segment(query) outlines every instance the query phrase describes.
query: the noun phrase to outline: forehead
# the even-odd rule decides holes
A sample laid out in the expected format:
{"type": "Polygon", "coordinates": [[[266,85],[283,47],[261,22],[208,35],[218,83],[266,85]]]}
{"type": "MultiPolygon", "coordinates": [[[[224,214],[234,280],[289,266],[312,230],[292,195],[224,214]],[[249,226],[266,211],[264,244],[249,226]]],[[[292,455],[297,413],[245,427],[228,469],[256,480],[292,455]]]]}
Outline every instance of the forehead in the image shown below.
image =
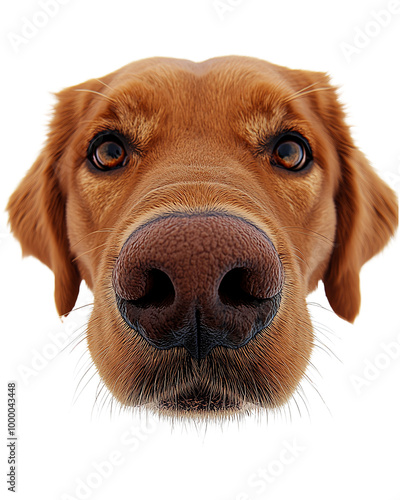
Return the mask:
{"type": "Polygon", "coordinates": [[[152,58],[134,62],[105,77],[117,84],[127,82],[132,84],[141,83],[149,89],[171,91],[181,90],[185,92],[189,89],[204,92],[209,90],[222,96],[226,96],[226,91],[234,92],[260,85],[265,85],[269,90],[277,88],[282,91],[286,85],[288,92],[292,89],[289,76],[297,71],[263,61],[247,57],[231,56],[210,59],[199,63],[187,60],[164,58],[152,58]]]}
{"type": "Polygon", "coordinates": [[[307,79],[299,83],[299,72],[254,59],[234,57],[212,59],[199,63],[183,60],[156,58],[135,62],[101,79],[104,86],[102,92],[108,97],[98,108],[97,118],[105,118],[108,122],[113,121],[133,124],[136,128],[148,131],[163,120],[178,120],[182,131],[195,128],[199,132],[219,127],[223,124],[231,128],[240,123],[252,140],[258,140],[259,131],[273,135],[288,127],[292,127],[295,119],[299,129],[306,127],[307,115],[313,112],[294,98],[301,87],[309,85],[307,79]]]}
{"type": "Polygon", "coordinates": [[[283,111],[290,111],[291,99],[298,89],[298,76],[295,71],[255,59],[235,57],[212,59],[199,63],[183,60],[156,58],[135,62],[102,79],[106,83],[108,94],[115,99],[116,108],[131,108],[137,111],[159,111],[169,106],[170,111],[180,112],[182,109],[195,111],[204,110],[218,112],[236,109],[240,111],[255,108],[260,111],[270,112],[279,108],[283,111]]]}

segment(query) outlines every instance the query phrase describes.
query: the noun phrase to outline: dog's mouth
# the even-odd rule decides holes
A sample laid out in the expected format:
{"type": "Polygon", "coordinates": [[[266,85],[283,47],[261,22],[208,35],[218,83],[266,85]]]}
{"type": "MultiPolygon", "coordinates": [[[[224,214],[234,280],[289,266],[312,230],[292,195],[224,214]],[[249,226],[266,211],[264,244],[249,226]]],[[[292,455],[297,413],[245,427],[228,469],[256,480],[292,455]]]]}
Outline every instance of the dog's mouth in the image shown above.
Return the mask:
{"type": "MultiPolygon", "coordinates": [[[[235,351],[217,347],[211,352],[210,356],[200,363],[194,360],[182,349],[174,351],[168,350],[164,351],[165,356],[154,367],[154,371],[144,365],[140,373],[141,377],[132,378],[132,385],[128,388],[129,394],[119,394],[118,400],[125,406],[140,408],[162,418],[194,418],[200,420],[219,420],[225,417],[239,418],[280,406],[287,398],[287,394],[280,391],[281,385],[273,382],[278,376],[270,377],[264,386],[257,385],[257,370],[261,371],[260,365],[252,366],[251,361],[246,365],[240,364],[235,351]]],[[[265,380],[268,375],[267,370],[263,370],[265,380]]]]}

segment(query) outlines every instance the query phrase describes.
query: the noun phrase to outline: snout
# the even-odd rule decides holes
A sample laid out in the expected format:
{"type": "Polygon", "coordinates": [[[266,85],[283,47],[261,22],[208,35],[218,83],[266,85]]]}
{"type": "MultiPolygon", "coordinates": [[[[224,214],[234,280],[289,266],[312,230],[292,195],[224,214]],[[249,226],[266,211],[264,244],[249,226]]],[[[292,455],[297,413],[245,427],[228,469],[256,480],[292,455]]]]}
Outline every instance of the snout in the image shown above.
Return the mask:
{"type": "Polygon", "coordinates": [[[121,250],[114,266],[112,280],[117,306],[122,317],[129,327],[140,334],[148,343],[159,349],[183,347],[197,360],[204,358],[217,346],[235,349],[242,347],[270,324],[278,311],[284,279],[283,268],[276,249],[266,234],[254,225],[241,218],[225,213],[175,213],[162,216],[136,229],[126,241],[121,250]]]}

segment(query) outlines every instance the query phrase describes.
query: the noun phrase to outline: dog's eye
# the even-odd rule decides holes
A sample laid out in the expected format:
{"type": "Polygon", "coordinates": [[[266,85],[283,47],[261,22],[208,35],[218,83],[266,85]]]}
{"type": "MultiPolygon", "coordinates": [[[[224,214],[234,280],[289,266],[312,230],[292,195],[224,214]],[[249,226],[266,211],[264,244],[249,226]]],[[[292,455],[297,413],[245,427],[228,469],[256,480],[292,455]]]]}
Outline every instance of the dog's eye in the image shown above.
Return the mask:
{"type": "Polygon", "coordinates": [[[272,156],[273,164],[282,168],[293,171],[298,171],[304,169],[310,162],[312,158],[310,148],[304,139],[297,136],[293,136],[289,135],[282,138],[278,141],[273,150],[272,156]]]}
{"type": "Polygon", "coordinates": [[[88,158],[95,167],[101,170],[112,170],[122,166],[125,164],[127,158],[127,154],[121,140],[115,134],[104,134],[94,139],[90,145],[88,151],[88,158]]]}

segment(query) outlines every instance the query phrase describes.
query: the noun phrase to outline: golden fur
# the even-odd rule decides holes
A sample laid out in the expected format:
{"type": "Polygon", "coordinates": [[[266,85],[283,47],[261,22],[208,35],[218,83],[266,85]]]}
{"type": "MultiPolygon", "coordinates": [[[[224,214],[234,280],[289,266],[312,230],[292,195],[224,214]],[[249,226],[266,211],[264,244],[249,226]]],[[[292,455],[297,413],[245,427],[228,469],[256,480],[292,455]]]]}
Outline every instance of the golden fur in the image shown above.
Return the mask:
{"type": "Polygon", "coordinates": [[[13,234],[20,240],[24,255],[34,255],[53,270],[55,277],[55,301],[60,316],[68,313],[74,306],[82,279],[94,292],[94,308],[88,327],[88,347],[102,379],[116,398],[125,405],[150,405],[166,413],[210,415],[241,411],[254,406],[269,408],[285,404],[306,371],[313,344],[313,331],[306,305],[306,297],[322,279],[331,306],[338,316],[353,322],[360,308],[359,273],[361,266],[384,247],[397,226],[397,200],[392,190],[377,176],[362,153],[355,147],[335,92],[325,74],[289,69],[246,57],[224,57],[197,63],[184,60],[157,58],[136,62],[102,78],[60,91],[46,146],[9,201],[8,207],[13,234]],[[118,313],[111,284],[111,271],[126,238],[142,223],[157,215],[173,211],[223,211],[249,220],[267,233],[277,250],[286,272],[280,310],[271,325],[241,349],[215,348],[200,364],[180,348],[158,350],[130,332],[118,313]],[[295,174],[272,168],[262,146],[266,138],[293,129],[308,139],[314,154],[313,169],[295,174]],[[98,173],[88,167],[86,153],[90,140],[101,130],[117,130],[136,145],[128,165],[117,172],[98,173]],[[209,399],[209,405],[194,400],[184,408],[176,402],[185,394],[209,399]]]}

